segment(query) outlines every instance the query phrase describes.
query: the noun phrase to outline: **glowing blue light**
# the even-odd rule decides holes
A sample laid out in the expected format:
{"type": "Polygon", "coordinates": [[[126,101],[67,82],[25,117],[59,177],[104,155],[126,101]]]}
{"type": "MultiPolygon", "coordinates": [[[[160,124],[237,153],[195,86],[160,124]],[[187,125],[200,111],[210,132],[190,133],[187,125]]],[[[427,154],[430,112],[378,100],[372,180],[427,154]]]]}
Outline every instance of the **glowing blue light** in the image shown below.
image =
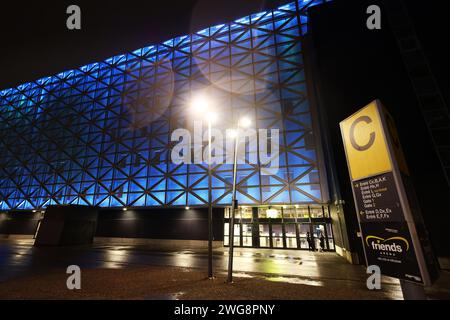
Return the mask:
{"type": "Polygon", "coordinates": [[[234,21],[237,23],[242,24],[250,24],[250,18],[248,17],[244,17],[242,18],[234,21]]]}
{"type": "Polygon", "coordinates": [[[189,41],[190,36],[181,36],[174,39],[174,46],[176,46],[186,42],[189,41]]]}
{"type": "Polygon", "coordinates": [[[252,22],[255,22],[259,20],[259,19],[267,14],[266,10],[265,12],[261,12],[256,14],[253,14],[251,17],[252,22]]]}
{"type": "Polygon", "coordinates": [[[157,52],[157,48],[154,44],[153,46],[144,47],[142,50],[143,55],[152,55],[157,52]]]}
{"type": "Polygon", "coordinates": [[[107,59],[106,58],[105,63],[109,64],[113,64],[114,58],[115,57],[111,57],[107,59]]]}
{"type": "Polygon", "coordinates": [[[210,29],[211,35],[215,34],[217,32],[222,30],[220,29],[222,29],[227,25],[225,24],[222,24],[218,25],[210,27],[210,29]]]}
{"type": "Polygon", "coordinates": [[[165,41],[164,44],[165,45],[169,47],[173,47],[173,43],[174,41],[172,38],[171,40],[165,41]]]}
{"type": "Polygon", "coordinates": [[[287,4],[282,6],[277,9],[281,10],[285,10],[294,11],[296,10],[295,4],[293,3],[289,3],[291,4],[287,4]]]}
{"type": "Polygon", "coordinates": [[[200,35],[209,36],[210,32],[209,34],[210,31],[209,28],[205,28],[207,29],[204,29],[200,31],[196,32],[196,33],[200,35]]]}
{"type": "MultiPolygon", "coordinates": [[[[311,202],[320,201],[320,188],[307,176],[299,178],[316,160],[316,150],[305,150],[302,134],[312,126],[307,100],[292,91],[307,91],[304,75],[291,70],[303,64],[300,44],[292,47],[291,42],[299,37],[295,2],[271,11],[259,12],[227,24],[219,24],[190,35],[178,36],[159,45],[149,46],[93,63],[32,82],[0,91],[2,112],[11,115],[11,124],[17,123],[19,117],[28,116],[49,126],[49,135],[56,139],[70,137],[72,133],[60,126],[59,121],[71,124],[71,130],[83,136],[81,141],[64,141],[66,152],[58,152],[50,138],[39,134],[35,127],[30,139],[36,142],[36,147],[47,151],[44,157],[65,159],[63,178],[55,174],[30,151],[30,163],[40,172],[34,180],[25,175],[19,179],[24,191],[15,190],[15,183],[3,178],[0,184],[0,196],[8,195],[9,199],[0,202],[1,210],[43,207],[57,203],[98,205],[102,207],[145,206],[171,206],[204,205],[208,202],[209,185],[204,166],[194,165],[177,166],[168,164],[166,148],[171,127],[165,121],[145,123],[146,133],[139,136],[144,130],[130,131],[129,118],[142,116],[131,114],[133,108],[149,108],[162,103],[154,101],[155,95],[151,90],[155,78],[176,82],[176,90],[189,90],[191,84],[202,88],[213,79],[185,81],[195,75],[200,77],[209,75],[192,60],[207,61],[213,54],[225,64],[232,62],[240,72],[233,75],[233,90],[246,89],[250,94],[245,94],[232,104],[232,109],[254,108],[255,99],[268,109],[284,100],[295,100],[296,120],[288,119],[273,121],[270,114],[259,114],[258,127],[278,127],[293,131],[285,134],[285,139],[294,144],[292,153],[283,153],[280,158],[281,170],[269,177],[261,176],[252,165],[239,165],[238,181],[243,183],[238,197],[242,204],[267,203],[311,202]],[[126,154],[131,146],[139,148],[143,159],[152,159],[159,153],[159,163],[150,165],[138,163],[128,157],[126,163],[118,164],[122,154],[126,154]],[[267,97],[266,83],[277,83],[281,80],[285,85],[267,97]],[[251,66],[245,58],[251,45],[258,48],[265,54],[254,53],[251,66]],[[124,140],[117,145],[113,134],[103,134],[104,129],[113,130],[124,140]],[[247,79],[255,73],[264,75],[249,87],[247,79]],[[285,185],[287,175],[298,183],[294,186],[304,193],[285,185]],[[275,65],[266,56],[275,56],[278,51],[280,59],[275,65]],[[52,194],[40,187],[39,182],[45,182],[52,194]],[[59,111],[62,115],[57,121],[48,123],[59,111]],[[70,161],[72,155],[77,157],[81,164],[70,161]],[[254,84],[262,86],[259,92],[254,92],[254,84]],[[71,179],[70,188],[64,188],[67,179],[71,179]],[[135,80],[141,76],[146,80],[140,84],[135,80]],[[245,27],[251,23],[255,24],[259,29],[245,27]],[[154,68],[157,62],[163,62],[161,68],[154,68]],[[276,33],[272,30],[274,23],[279,28],[276,33]],[[122,120],[117,117],[122,113],[126,116],[122,120]],[[88,141],[92,144],[89,148],[84,145],[88,141]],[[149,133],[157,137],[149,140],[149,133]],[[170,75],[165,75],[166,69],[170,71],[170,75]],[[89,168],[85,173],[82,166],[89,168]],[[223,49],[230,44],[230,50],[223,49]],[[62,193],[54,200],[56,193],[62,193]],[[93,121],[95,126],[87,125],[93,121]],[[118,165],[121,169],[112,169],[118,165]],[[50,113],[41,112],[48,109],[50,113]]],[[[229,177],[232,171],[232,165],[222,165],[220,177],[212,177],[212,197],[218,204],[229,205],[231,200],[229,177]]],[[[170,96],[170,104],[179,107],[187,99],[180,94],[162,91],[159,96],[170,96]]],[[[297,6],[302,10],[324,1],[299,1],[297,6]]],[[[300,11],[302,32],[307,32],[307,11],[300,11]]],[[[220,73],[224,67],[212,64],[210,71],[220,73]]],[[[263,112],[263,108],[257,108],[258,113],[263,112]]]]}

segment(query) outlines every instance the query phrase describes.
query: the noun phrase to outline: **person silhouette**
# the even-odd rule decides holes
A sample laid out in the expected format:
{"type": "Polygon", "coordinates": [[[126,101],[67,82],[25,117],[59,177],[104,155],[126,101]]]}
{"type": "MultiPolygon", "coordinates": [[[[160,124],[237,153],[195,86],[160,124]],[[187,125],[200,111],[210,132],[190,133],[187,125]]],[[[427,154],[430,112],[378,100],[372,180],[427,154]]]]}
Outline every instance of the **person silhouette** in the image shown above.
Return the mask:
{"type": "Polygon", "coordinates": [[[325,248],[325,238],[322,232],[320,235],[319,241],[320,245],[320,251],[323,252],[325,248]]]}
{"type": "Polygon", "coordinates": [[[308,248],[309,251],[315,251],[314,246],[314,242],[313,244],[314,239],[313,238],[310,234],[311,233],[307,232],[307,236],[308,248]]]}

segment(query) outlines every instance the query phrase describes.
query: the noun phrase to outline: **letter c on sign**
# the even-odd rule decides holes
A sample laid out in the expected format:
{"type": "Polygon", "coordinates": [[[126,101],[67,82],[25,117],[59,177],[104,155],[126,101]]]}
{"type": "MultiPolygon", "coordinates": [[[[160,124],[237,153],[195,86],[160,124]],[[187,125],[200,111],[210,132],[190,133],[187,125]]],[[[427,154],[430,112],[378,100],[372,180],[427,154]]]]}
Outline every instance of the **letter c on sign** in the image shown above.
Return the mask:
{"type": "Polygon", "coordinates": [[[369,124],[372,122],[371,118],[367,116],[364,116],[360,117],[354,121],[350,128],[350,141],[352,145],[356,150],[360,151],[364,151],[369,149],[373,144],[375,140],[375,132],[370,133],[370,138],[368,143],[362,146],[357,143],[355,139],[354,133],[356,126],[361,122],[365,122],[363,123],[369,124]]]}

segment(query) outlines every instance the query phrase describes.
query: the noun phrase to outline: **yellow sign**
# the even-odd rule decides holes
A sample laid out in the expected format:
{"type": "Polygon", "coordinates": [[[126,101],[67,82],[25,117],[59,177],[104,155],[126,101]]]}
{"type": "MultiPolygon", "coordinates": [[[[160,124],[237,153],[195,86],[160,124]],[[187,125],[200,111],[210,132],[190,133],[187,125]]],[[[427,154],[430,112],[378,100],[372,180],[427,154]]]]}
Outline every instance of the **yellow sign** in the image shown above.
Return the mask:
{"type": "Polygon", "coordinates": [[[392,164],[390,158],[382,122],[381,117],[381,111],[376,100],[350,117],[340,123],[341,131],[344,143],[350,174],[353,181],[361,179],[390,171],[392,171],[392,164]]]}

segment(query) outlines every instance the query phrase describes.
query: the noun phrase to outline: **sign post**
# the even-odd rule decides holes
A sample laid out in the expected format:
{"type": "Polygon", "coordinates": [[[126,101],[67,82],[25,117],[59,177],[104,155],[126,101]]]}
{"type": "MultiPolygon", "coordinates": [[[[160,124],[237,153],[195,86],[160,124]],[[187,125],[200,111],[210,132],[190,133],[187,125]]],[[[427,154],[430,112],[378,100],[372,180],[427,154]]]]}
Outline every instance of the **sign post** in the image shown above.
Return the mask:
{"type": "Polygon", "coordinates": [[[352,186],[354,199],[363,242],[363,246],[367,265],[376,265],[380,267],[382,274],[400,279],[405,298],[416,299],[420,297],[425,298],[423,285],[430,285],[437,279],[439,272],[438,264],[432,250],[410,179],[408,170],[393,119],[377,99],[342,122],[340,124],[352,186]]]}

